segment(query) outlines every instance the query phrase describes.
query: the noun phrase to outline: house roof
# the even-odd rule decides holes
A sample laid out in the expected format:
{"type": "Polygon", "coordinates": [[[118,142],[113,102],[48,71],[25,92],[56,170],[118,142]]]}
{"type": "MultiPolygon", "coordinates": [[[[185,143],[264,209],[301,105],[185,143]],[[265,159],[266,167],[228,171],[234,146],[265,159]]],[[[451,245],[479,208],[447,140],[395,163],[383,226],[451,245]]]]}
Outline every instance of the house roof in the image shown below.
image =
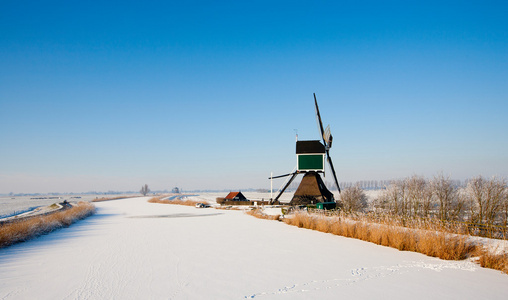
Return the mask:
{"type": "Polygon", "coordinates": [[[227,199],[234,199],[236,197],[243,198],[241,197],[245,198],[245,196],[240,192],[231,192],[224,198],[227,199]]]}

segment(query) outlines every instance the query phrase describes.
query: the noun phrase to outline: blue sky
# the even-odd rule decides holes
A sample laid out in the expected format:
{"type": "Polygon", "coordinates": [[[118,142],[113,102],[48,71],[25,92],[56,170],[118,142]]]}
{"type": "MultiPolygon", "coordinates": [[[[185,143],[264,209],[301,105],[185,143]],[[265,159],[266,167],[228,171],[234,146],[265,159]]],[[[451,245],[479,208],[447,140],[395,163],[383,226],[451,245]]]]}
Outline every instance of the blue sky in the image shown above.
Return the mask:
{"type": "Polygon", "coordinates": [[[169,189],[177,185],[184,189],[216,189],[269,188],[268,175],[290,172],[296,164],[294,137],[296,128],[301,139],[319,139],[314,113],[312,93],[316,93],[325,127],[329,123],[335,139],[331,154],[340,181],[373,180],[400,178],[416,174],[430,177],[440,172],[459,180],[478,175],[507,177],[508,173],[508,4],[504,1],[256,1],[245,3],[241,1],[109,1],[0,1],[0,193],[136,190],[146,183],[153,189],[169,189]]]}

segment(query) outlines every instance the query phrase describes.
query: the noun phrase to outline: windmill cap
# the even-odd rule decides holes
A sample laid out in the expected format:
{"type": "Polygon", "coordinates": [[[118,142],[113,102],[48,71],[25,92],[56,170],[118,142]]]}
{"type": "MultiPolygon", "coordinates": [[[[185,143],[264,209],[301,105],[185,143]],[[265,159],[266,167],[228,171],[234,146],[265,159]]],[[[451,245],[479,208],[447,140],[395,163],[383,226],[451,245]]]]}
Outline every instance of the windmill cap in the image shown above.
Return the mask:
{"type": "Polygon", "coordinates": [[[325,153],[325,146],[318,140],[312,140],[308,141],[297,141],[296,144],[296,154],[320,153],[325,153]]]}

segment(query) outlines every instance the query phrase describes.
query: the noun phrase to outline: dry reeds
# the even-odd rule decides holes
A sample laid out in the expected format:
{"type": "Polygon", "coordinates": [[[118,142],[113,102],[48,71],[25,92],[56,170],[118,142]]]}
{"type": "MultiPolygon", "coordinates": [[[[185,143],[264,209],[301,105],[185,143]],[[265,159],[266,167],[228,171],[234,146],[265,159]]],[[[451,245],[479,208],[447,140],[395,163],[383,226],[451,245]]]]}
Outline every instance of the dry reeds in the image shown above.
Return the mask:
{"type": "Polygon", "coordinates": [[[15,243],[26,241],[30,239],[50,232],[63,227],[66,227],[79,220],[87,217],[95,213],[95,206],[89,202],[80,202],[67,209],[46,215],[34,217],[0,225],[0,248],[6,247],[15,243]]]}
{"type": "Polygon", "coordinates": [[[221,210],[245,210],[240,208],[239,207],[231,206],[215,206],[214,209],[221,210]]]}
{"type": "Polygon", "coordinates": [[[258,209],[253,209],[245,212],[248,214],[257,218],[263,219],[274,220],[279,220],[280,216],[281,215],[268,215],[263,213],[262,210],[258,209]]]}
{"type": "Polygon", "coordinates": [[[369,222],[357,217],[356,221],[343,216],[327,217],[323,215],[313,215],[303,212],[297,212],[290,218],[283,218],[284,222],[291,225],[347,237],[354,238],[397,249],[403,251],[409,251],[418,252],[429,256],[436,257],[447,260],[460,260],[478,256],[480,265],[484,267],[500,270],[508,274],[508,254],[504,253],[495,255],[488,251],[479,251],[479,246],[470,240],[468,235],[458,234],[460,228],[454,233],[447,231],[440,231],[427,224],[420,223],[418,227],[409,228],[400,226],[395,222],[391,224],[382,224],[369,222]]]}
{"type": "Polygon", "coordinates": [[[117,196],[115,197],[105,197],[93,199],[92,202],[98,202],[114,200],[130,198],[134,198],[139,196],[117,196]]]}
{"type": "Polygon", "coordinates": [[[476,254],[479,258],[478,263],[483,267],[499,270],[503,272],[508,274],[508,253],[507,252],[496,254],[484,249],[479,249],[476,254]]]}
{"type": "Polygon", "coordinates": [[[147,201],[151,203],[170,204],[181,205],[190,206],[194,206],[199,203],[208,204],[207,202],[199,202],[191,200],[183,200],[180,198],[176,198],[172,200],[166,199],[161,199],[164,197],[154,197],[150,199],[147,201]]]}

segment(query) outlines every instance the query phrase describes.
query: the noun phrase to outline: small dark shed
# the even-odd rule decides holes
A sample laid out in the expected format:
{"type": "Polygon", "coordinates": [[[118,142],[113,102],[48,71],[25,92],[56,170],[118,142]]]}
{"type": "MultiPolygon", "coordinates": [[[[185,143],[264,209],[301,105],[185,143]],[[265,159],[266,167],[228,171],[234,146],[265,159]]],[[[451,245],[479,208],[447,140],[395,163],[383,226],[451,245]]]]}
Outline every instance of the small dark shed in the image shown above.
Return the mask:
{"type": "Polygon", "coordinates": [[[225,200],[234,201],[245,201],[248,199],[240,192],[230,192],[225,198],[225,200]]]}

